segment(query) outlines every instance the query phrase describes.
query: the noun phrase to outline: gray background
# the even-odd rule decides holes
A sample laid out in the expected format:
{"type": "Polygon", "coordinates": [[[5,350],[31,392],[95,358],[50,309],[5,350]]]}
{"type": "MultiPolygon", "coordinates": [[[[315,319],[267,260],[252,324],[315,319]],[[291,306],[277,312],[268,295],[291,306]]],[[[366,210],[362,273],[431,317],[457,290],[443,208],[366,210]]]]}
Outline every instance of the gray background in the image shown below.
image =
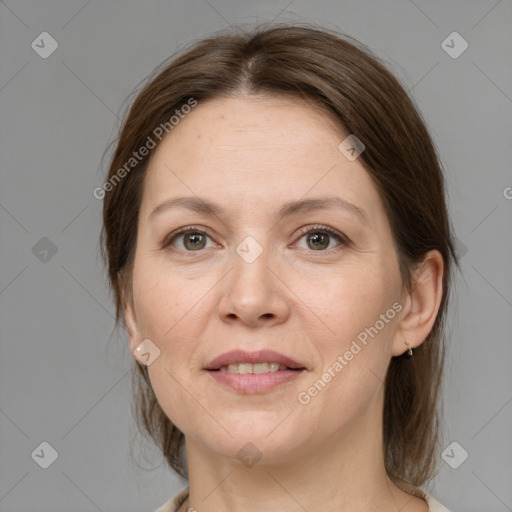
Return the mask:
{"type": "Polygon", "coordinates": [[[512,6],[510,1],[289,1],[87,1],[0,1],[0,129],[1,163],[0,213],[1,229],[0,303],[1,320],[0,399],[0,510],[5,511],[152,511],[184,484],[162,465],[162,456],[149,446],[138,468],[130,457],[130,446],[140,453],[145,446],[135,433],[130,413],[130,352],[120,333],[112,333],[113,311],[98,253],[101,204],[91,192],[104,181],[100,158],[116,131],[126,96],[162,61],[185,44],[234,23],[247,28],[264,20],[313,22],[356,37],[385,59],[419,105],[438,147],[446,173],[450,208],[462,258],[463,277],[457,277],[457,299],[450,316],[451,337],[444,397],[446,415],[444,448],[455,441],[462,447],[448,450],[452,461],[461,460],[464,448],[470,456],[455,470],[443,460],[440,474],[428,489],[452,511],[512,511],[512,390],[511,353],[512,311],[511,235],[512,157],[512,6]],[[58,459],[47,469],[42,469],[30,455],[45,440],[58,452],[58,459]],[[45,60],[31,48],[31,42],[47,30],[60,46],[45,60]],[[455,60],[440,45],[455,30],[470,44],[467,50],[455,60]],[[58,251],[43,253],[48,244],[49,238],[58,251]]]}

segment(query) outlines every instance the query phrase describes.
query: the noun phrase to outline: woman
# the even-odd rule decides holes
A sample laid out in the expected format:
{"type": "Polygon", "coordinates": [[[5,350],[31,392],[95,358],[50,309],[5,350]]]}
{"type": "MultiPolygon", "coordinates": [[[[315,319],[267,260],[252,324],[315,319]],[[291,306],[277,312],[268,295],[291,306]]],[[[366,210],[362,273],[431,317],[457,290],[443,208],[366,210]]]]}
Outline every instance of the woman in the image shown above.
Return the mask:
{"type": "Polygon", "coordinates": [[[103,251],[119,320],[126,327],[136,365],[136,410],[139,423],[158,445],[170,467],[188,479],[188,486],[162,506],[159,511],[367,510],[414,512],[447,510],[420,487],[434,476],[440,448],[438,399],[444,355],[444,327],[453,263],[457,263],[447,211],[443,178],[436,151],[422,118],[398,81],[372,53],[361,44],[316,28],[279,25],[245,34],[221,33],[197,43],[156,73],[137,95],[124,121],[104,187],[103,251]]]}

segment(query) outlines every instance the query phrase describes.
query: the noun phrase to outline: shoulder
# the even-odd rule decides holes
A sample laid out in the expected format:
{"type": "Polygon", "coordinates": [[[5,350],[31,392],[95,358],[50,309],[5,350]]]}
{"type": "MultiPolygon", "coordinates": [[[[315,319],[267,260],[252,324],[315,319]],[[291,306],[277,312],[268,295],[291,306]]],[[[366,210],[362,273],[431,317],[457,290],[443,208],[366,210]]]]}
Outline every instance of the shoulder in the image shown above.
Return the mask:
{"type": "Polygon", "coordinates": [[[188,486],[179,491],[171,498],[167,501],[159,508],[154,512],[176,512],[176,511],[186,499],[188,495],[189,491],[188,486]]]}
{"type": "Polygon", "coordinates": [[[429,507],[429,512],[451,512],[438,501],[431,495],[425,491],[423,491],[424,495],[424,499],[426,500],[429,507]]]}

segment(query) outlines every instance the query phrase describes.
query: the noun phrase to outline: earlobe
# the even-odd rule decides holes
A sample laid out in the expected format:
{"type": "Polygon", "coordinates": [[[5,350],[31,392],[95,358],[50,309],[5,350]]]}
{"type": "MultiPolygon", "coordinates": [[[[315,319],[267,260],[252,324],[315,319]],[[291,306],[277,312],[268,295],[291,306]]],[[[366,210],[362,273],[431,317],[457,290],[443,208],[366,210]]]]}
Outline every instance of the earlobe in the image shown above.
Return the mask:
{"type": "Polygon", "coordinates": [[[444,263],[441,253],[436,250],[431,250],[425,257],[421,265],[414,272],[412,289],[408,292],[404,301],[405,305],[398,329],[393,343],[392,356],[399,356],[409,351],[408,346],[415,348],[422,344],[431,331],[437,317],[443,294],[443,277],[444,263]]]}

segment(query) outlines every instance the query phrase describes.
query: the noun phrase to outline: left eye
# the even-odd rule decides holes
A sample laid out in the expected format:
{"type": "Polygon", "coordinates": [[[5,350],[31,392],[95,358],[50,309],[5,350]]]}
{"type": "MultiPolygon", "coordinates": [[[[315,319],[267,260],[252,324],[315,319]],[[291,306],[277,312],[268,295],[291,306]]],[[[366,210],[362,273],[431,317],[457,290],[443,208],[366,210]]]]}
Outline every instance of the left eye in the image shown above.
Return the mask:
{"type": "Polygon", "coordinates": [[[306,238],[307,249],[311,249],[315,251],[323,251],[326,249],[332,249],[330,246],[333,238],[338,240],[340,245],[347,245],[348,243],[344,236],[331,228],[324,226],[320,226],[318,227],[310,228],[306,233],[302,235],[300,239],[306,238]]]}

